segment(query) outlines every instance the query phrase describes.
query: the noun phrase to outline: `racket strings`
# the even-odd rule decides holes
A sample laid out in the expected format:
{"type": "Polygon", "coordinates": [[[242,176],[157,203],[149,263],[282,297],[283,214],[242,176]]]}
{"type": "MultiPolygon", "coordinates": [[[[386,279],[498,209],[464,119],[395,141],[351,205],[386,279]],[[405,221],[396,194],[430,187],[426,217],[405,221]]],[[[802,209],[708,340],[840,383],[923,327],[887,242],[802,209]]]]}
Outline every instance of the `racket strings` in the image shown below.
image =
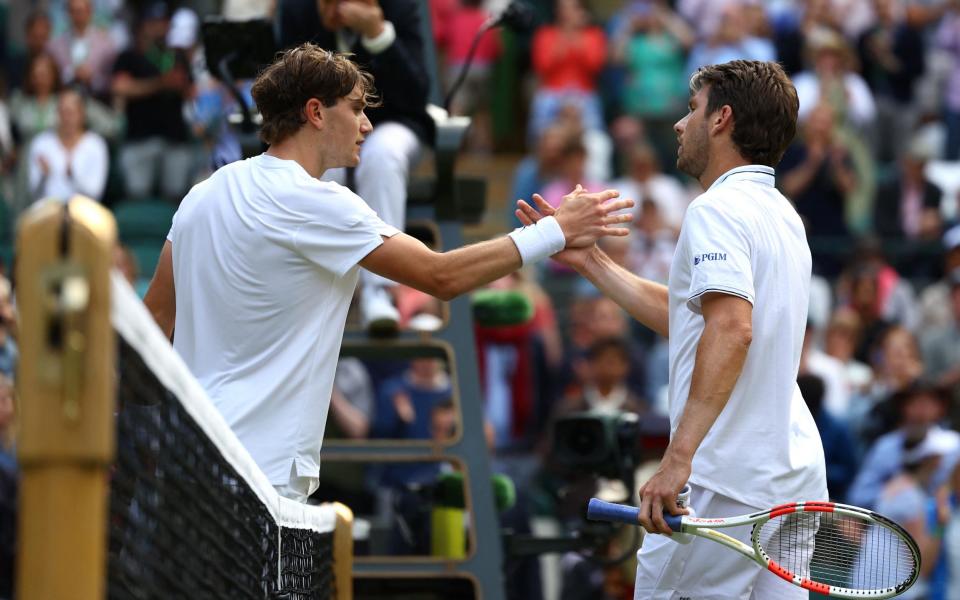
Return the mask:
{"type": "Polygon", "coordinates": [[[759,544],[771,559],[786,569],[804,578],[832,586],[854,590],[874,590],[891,588],[910,579],[915,569],[915,558],[910,546],[892,529],[880,524],[837,513],[800,512],[782,516],[763,523],[759,535],[759,544]]]}

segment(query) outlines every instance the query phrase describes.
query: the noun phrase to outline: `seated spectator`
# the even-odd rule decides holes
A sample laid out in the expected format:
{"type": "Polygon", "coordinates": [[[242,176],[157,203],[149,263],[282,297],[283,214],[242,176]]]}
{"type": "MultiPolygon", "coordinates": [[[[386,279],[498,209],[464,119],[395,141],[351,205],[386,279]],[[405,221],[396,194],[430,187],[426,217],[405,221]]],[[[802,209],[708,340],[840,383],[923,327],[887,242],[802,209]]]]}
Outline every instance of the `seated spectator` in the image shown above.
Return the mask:
{"type": "MultiPolygon", "coordinates": [[[[8,85],[12,89],[20,89],[25,86],[28,79],[29,65],[37,55],[45,53],[51,37],[52,25],[48,14],[40,9],[34,9],[27,16],[24,24],[25,38],[25,46],[22,51],[10,53],[4,66],[8,85]]],[[[7,23],[8,28],[12,25],[7,23]]]]}
{"type": "Polygon", "coordinates": [[[437,358],[418,358],[411,361],[408,369],[400,376],[384,382],[378,392],[373,424],[371,432],[374,437],[392,439],[429,439],[431,435],[431,411],[438,402],[450,398],[452,392],[450,378],[444,368],[443,361],[437,358]]]}
{"type": "MultiPolygon", "coordinates": [[[[844,368],[844,377],[850,394],[859,395],[865,392],[873,382],[873,372],[869,366],[855,358],[855,353],[860,343],[861,320],[858,314],[851,307],[839,307],[833,312],[827,326],[824,336],[824,350],[826,354],[840,362],[844,368]]],[[[843,415],[844,419],[849,415],[843,415]]]]}
{"type": "Polygon", "coordinates": [[[189,138],[189,132],[183,116],[183,104],[191,89],[189,68],[182,56],[167,47],[165,41],[170,26],[165,4],[155,3],[146,7],[139,18],[134,45],[119,55],[114,66],[111,92],[125,104],[127,126],[126,139],[120,150],[120,162],[124,175],[127,195],[134,198],[150,197],[157,187],[166,199],[178,203],[190,184],[195,157],[189,138]]]}
{"type": "Polygon", "coordinates": [[[17,507],[19,471],[16,460],[13,435],[15,414],[14,399],[15,393],[12,379],[8,375],[0,374],[0,598],[14,598],[14,571],[16,551],[17,507]]]}
{"type": "Polygon", "coordinates": [[[58,122],[55,130],[44,132],[36,136],[31,144],[28,156],[30,175],[29,179],[31,195],[34,200],[51,197],[67,200],[77,193],[99,201],[103,197],[109,166],[109,158],[107,144],[101,136],[86,129],[84,100],[79,91],[70,89],[60,92],[58,100],[58,122]]]}
{"type": "Polygon", "coordinates": [[[703,66],[723,63],[738,59],[768,61],[776,60],[776,50],[771,39],[757,36],[747,28],[752,23],[746,16],[744,8],[740,2],[730,2],[722,10],[719,26],[711,35],[705,37],[693,47],[688,58],[686,72],[691,76],[697,69],[703,66]]]}
{"type": "MultiPolygon", "coordinates": [[[[952,437],[931,431],[906,438],[903,445],[902,461],[898,466],[897,473],[884,485],[876,504],[876,511],[896,521],[914,538],[920,549],[920,578],[903,597],[917,600],[927,598],[928,578],[937,564],[941,549],[943,528],[946,524],[947,515],[943,514],[931,528],[927,521],[928,506],[934,499],[936,488],[934,484],[948,456],[956,453],[957,445],[952,437]]],[[[877,570],[864,552],[854,565],[852,576],[869,582],[877,570]]],[[[870,538],[876,530],[867,531],[867,545],[871,544],[870,538]]]]}
{"type": "Polygon", "coordinates": [[[105,97],[109,94],[111,71],[116,53],[114,42],[109,32],[94,26],[91,21],[92,13],[92,0],[67,0],[67,10],[70,22],[69,29],[51,41],[48,48],[60,67],[61,77],[64,84],[81,86],[89,93],[98,97],[105,97]]]}
{"type": "Polygon", "coordinates": [[[554,120],[563,105],[573,103],[579,108],[585,128],[589,130],[604,130],[604,119],[600,100],[597,90],[597,79],[606,59],[606,40],[603,31],[599,27],[589,24],[590,16],[582,0],[555,0],[555,23],[537,28],[532,42],[531,57],[534,71],[540,79],[530,109],[530,122],[528,133],[534,140],[554,120]]]}
{"type": "Polygon", "coordinates": [[[874,125],[876,117],[876,106],[872,93],[863,78],[853,70],[854,58],[848,45],[839,33],[825,28],[815,28],[807,34],[808,69],[796,75],[793,79],[799,99],[799,119],[804,122],[818,105],[827,103],[834,109],[839,124],[849,124],[861,131],[870,131],[874,125]]]}
{"type": "Polygon", "coordinates": [[[947,130],[944,153],[944,159],[951,161],[960,160],[960,11],[955,4],[948,3],[946,12],[937,28],[935,36],[935,45],[948,60],[947,82],[944,86],[942,107],[944,111],[944,120],[947,130]]]}
{"type": "Polygon", "coordinates": [[[920,338],[923,360],[929,377],[939,385],[951,391],[952,396],[950,420],[955,427],[960,424],[960,387],[960,266],[949,274],[947,278],[951,285],[949,305],[952,311],[953,321],[949,326],[925,331],[920,338]]]}
{"type": "Polygon", "coordinates": [[[849,430],[846,425],[827,411],[824,406],[825,388],[823,380],[818,376],[811,374],[801,374],[798,378],[797,382],[802,395],[815,420],[822,441],[826,463],[827,485],[831,500],[841,502],[845,500],[847,488],[856,474],[858,466],[856,446],[849,430]]]}
{"type": "MultiPolygon", "coordinates": [[[[780,185],[785,195],[795,203],[797,210],[805,220],[809,237],[814,238],[823,236],[848,237],[850,233],[846,219],[847,200],[857,188],[858,180],[848,148],[835,133],[835,112],[828,104],[819,104],[803,124],[800,139],[788,148],[779,166],[780,185]]],[[[834,265],[821,265],[830,276],[837,273],[828,271],[825,267],[834,265]]]]}
{"type": "Polygon", "coordinates": [[[819,349],[816,342],[816,330],[812,322],[808,319],[803,342],[799,371],[801,375],[816,377],[819,381],[815,384],[823,388],[819,393],[820,399],[816,405],[818,409],[829,414],[833,419],[843,420],[847,418],[850,409],[851,391],[846,380],[846,371],[843,363],[819,349]]]}
{"type": "Polygon", "coordinates": [[[892,401],[899,411],[899,424],[896,429],[881,436],[869,447],[856,477],[850,486],[847,498],[849,503],[874,510],[887,482],[898,473],[904,457],[906,441],[924,435],[938,436],[955,451],[948,453],[931,482],[930,492],[946,481],[956,462],[956,450],[960,449],[960,434],[940,426],[945,414],[945,396],[942,390],[934,386],[917,384],[896,393],[892,401]]]}
{"type": "Polygon", "coordinates": [[[911,332],[900,326],[891,326],[883,332],[879,338],[873,360],[875,380],[865,394],[857,398],[855,404],[851,408],[851,421],[855,423],[862,440],[868,442],[895,427],[899,412],[896,403],[896,394],[909,388],[919,382],[925,371],[917,340],[911,332]]]}
{"type": "Polygon", "coordinates": [[[893,177],[878,186],[873,218],[875,233],[883,238],[930,239],[934,239],[941,234],[940,205],[943,193],[925,177],[925,166],[937,156],[937,150],[931,147],[929,136],[915,136],[900,157],[898,169],[893,177]]]}
{"type": "Polygon", "coordinates": [[[0,375],[4,375],[12,379],[15,375],[19,354],[15,336],[16,320],[13,305],[12,290],[10,282],[7,278],[0,275],[0,375]]]}
{"type": "Polygon", "coordinates": [[[586,169],[587,159],[587,149],[580,137],[574,136],[567,139],[558,159],[558,172],[556,178],[545,186],[542,190],[542,197],[554,207],[559,206],[564,196],[579,184],[589,191],[596,191],[604,188],[604,183],[587,179],[586,169]]]}
{"type": "MultiPolygon", "coordinates": [[[[524,157],[517,165],[513,176],[511,197],[515,199],[530,199],[534,193],[540,193],[548,183],[560,175],[560,157],[570,138],[579,135],[579,131],[575,130],[566,122],[550,124],[535,141],[533,152],[524,157]]],[[[511,203],[507,203],[508,216],[507,221],[508,226],[512,227],[519,222],[514,213],[516,206],[511,203]]]]}
{"type": "Polygon", "coordinates": [[[877,236],[867,235],[857,241],[849,269],[837,282],[837,299],[842,303],[848,302],[851,296],[849,277],[852,272],[870,273],[875,279],[875,288],[874,309],[881,318],[888,323],[901,325],[912,331],[916,330],[919,320],[916,297],[912,284],[895,270],[885,257],[883,244],[877,236]]]}
{"type": "MultiPolygon", "coordinates": [[[[620,191],[621,197],[633,199],[635,203],[635,211],[641,212],[643,203],[648,200],[654,202],[663,225],[679,232],[683,216],[690,201],[690,196],[675,177],[663,173],[658,156],[653,147],[645,143],[641,142],[632,146],[627,152],[625,159],[625,176],[611,183],[611,187],[620,191]]],[[[673,154],[676,155],[676,145],[674,137],[673,154]]]]}
{"type": "MultiPolygon", "coordinates": [[[[667,224],[661,213],[661,206],[651,197],[638,202],[639,210],[633,221],[634,228],[627,242],[628,246],[626,262],[626,267],[633,273],[646,279],[666,284],[678,240],[678,229],[667,224]]],[[[633,197],[625,193],[623,197],[633,197]]]]}
{"type": "Polygon", "coordinates": [[[362,362],[356,358],[340,357],[335,374],[330,407],[330,426],[324,436],[329,437],[345,437],[349,439],[363,439],[368,437],[374,416],[374,391],[370,376],[362,362]]]}
{"type": "Polygon", "coordinates": [[[928,286],[921,292],[919,300],[920,319],[919,328],[920,332],[935,330],[950,326],[953,322],[950,299],[952,284],[948,276],[960,267],[960,225],[955,225],[943,234],[942,240],[944,251],[942,264],[944,277],[928,286]]]}
{"type": "Polygon", "coordinates": [[[639,415],[647,412],[647,402],[628,388],[631,365],[629,340],[622,336],[600,338],[591,345],[586,355],[585,376],[581,386],[574,390],[569,390],[568,394],[556,408],[555,417],[578,412],[591,411],[608,414],[617,414],[623,412],[631,412],[639,415]]]}

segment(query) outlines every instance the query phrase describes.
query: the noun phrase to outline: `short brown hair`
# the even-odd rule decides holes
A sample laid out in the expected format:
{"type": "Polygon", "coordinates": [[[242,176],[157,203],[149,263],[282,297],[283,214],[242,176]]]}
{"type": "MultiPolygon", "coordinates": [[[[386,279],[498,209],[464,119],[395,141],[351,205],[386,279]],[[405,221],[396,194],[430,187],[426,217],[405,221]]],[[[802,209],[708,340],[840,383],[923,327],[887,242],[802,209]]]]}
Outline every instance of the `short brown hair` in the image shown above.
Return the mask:
{"type": "Polygon", "coordinates": [[[277,59],[257,76],[251,90],[254,101],[262,116],[261,139],[268,144],[276,144],[296,133],[306,122],[304,107],[308,99],[317,98],[325,107],[331,107],[340,99],[346,97],[359,83],[368,105],[376,105],[372,76],[350,60],[350,55],[325,50],[311,43],[306,43],[279,54],[277,59]]]}
{"type": "Polygon", "coordinates": [[[792,83],[780,65],[774,62],[735,60],[723,64],[700,67],[690,79],[690,89],[694,93],[709,85],[709,95],[706,113],[710,114],[727,104],[731,107],[734,117],[732,141],[742,156],[752,163],[774,167],[779,163],[786,149],[796,135],[799,102],[796,91],[792,83]]]}

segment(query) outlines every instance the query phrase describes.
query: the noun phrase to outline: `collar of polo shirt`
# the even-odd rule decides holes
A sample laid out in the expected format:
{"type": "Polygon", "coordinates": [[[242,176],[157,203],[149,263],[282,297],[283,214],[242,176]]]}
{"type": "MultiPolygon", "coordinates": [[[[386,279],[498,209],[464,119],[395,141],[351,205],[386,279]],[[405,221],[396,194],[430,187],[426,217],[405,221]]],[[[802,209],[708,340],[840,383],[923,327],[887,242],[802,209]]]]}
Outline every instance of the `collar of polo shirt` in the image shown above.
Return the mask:
{"type": "Polygon", "coordinates": [[[745,166],[736,167],[728,171],[716,179],[716,180],[708,189],[712,189],[728,181],[748,180],[766,184],[772,187],[775,183],[775,172],[773,168],[765,165],[743,165],[745,166]]]}

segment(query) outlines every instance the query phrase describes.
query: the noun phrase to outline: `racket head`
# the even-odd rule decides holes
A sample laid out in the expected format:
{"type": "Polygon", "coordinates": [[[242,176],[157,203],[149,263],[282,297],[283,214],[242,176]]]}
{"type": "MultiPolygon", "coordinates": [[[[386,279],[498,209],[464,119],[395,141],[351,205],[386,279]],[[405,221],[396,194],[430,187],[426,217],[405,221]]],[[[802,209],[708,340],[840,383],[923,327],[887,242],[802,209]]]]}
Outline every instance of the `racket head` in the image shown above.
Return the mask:
{"type": "Polygon", "coordinates": [[[897,523],[875,512],[852,506],[826,502],[807,502],[779,506],[769,511],[769,518],[755,524],[752,536],[753,547],[768,564],[768,569],[783,578],[809,590],[834,597],[865,598],[890,598],[901,594],[914,584],[920,574],[920,551],[914,539],[897,523]]]}

